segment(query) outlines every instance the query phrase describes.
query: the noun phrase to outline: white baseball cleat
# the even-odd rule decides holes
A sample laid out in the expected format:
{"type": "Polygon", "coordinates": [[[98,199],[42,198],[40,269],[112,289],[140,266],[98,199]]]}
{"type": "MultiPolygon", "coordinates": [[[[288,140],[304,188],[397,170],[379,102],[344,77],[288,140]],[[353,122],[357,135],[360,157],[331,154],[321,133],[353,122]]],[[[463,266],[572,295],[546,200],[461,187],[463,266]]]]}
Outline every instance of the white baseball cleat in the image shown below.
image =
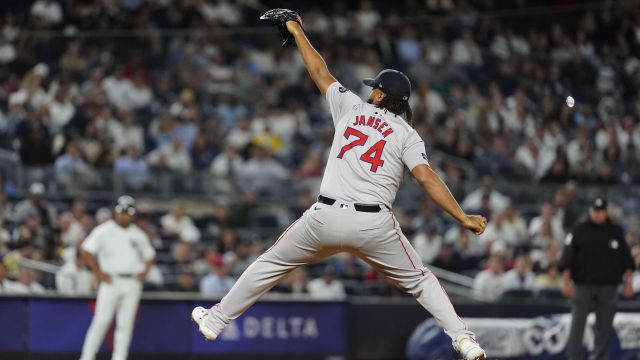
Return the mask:
{"type": "Polygon", "coordinates": [[[467,335],[459,335],[456,339],[454,343],[454,349],[462,355],[463,360],[486,360],[486,353],[480,346],[471,336],[467,335]]]}
{"type": "Polygon", "coordinates": [[[215,340],[218,335],[211,329],[206,326],[206,318],[211,316],[210,312],[206,309],[202,307],[198,306],[193,309],[191,316],[192,321],[196,323],[199,328],[199,332],[204,336],[206,340],[211,341],[215,340]]]}

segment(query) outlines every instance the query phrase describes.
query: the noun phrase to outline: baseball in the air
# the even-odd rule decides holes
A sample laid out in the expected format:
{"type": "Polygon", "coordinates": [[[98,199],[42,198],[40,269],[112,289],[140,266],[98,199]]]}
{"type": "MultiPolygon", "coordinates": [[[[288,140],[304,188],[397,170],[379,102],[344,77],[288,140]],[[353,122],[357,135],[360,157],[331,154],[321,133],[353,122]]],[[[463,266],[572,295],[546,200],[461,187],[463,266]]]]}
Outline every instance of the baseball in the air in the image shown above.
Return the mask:
{"type": "Polygon", "coordinates": [[[575,102],[574,98],[572,96],[568,96],[566,99],[566,103],[568,107],[572,108],[574,106],[575,102]]]}

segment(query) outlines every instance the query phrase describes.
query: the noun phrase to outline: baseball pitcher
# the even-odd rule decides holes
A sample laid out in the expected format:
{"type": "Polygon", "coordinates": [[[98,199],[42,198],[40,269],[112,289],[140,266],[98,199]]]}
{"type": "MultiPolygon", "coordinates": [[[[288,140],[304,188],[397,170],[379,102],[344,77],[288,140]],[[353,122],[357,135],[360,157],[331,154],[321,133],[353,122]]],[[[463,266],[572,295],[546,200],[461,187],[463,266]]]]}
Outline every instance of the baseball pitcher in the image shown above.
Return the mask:
{"type": "Polygon", "coordinates": [[[446,293],[433,273],[423,265],[420,258],[400,229],[391,209],[406,166],[433,201],[470,231],[481,235],[488,222],[483,216],[465,214],[440,178],[429,165],[423,141],[410,124],[412,116],[408,101],[411,91],[410,80],[402,73],[395,70],[384,70],[374,79],[365,79],[364,84],[373,88],[366,102],[341,85],[328,70],[324,60],[309,42],[303,30],[300,17],[294,12],[286,9],[275,9],[264,14],[261,18],[275,22],[285,39],[283,47],[295,42],[311,77],[328,102],[335,129],[333,142],[317,201],[296,221],[288,227],[271,247],[247,268],[227,295],[211,309],[196,307],[191,313],[205,339],[214,340],[232,320],[237,318],[292,270],[298,266],[320,261],[339,252],[348,252],[363,259],[390,279],[402,289],[415,297],[419,303],[429,311],[452,339],[454,348],[467,360],[486,359],[486,354],[474,339],[474,335],[456,313],[446,293]]]}

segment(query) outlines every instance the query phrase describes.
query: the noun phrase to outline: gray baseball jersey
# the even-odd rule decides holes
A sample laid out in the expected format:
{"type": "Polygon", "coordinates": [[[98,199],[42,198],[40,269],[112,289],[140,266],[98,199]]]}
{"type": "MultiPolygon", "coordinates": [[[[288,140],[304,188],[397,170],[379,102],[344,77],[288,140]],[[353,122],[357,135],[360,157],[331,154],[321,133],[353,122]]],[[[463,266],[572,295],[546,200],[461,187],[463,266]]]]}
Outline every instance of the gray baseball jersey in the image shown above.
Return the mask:
{"type": "Polygon", "coordinates": [[[403,177],[405,165],[409,170],[420,164],[428,164],[424,143],[416,131],[402,118],[392,113],[365,102],[335,81],[327,90],[326,97],[336,129],[332,146],[320,190],[321,194],[332,198],[368,204],[381,204],[391,207],[403,177]]]}
{"type": "Polygon", "coordinates": [[[444,290],[435,276],[423,265],[419,256],[402,232],[390,209],[403,176],[405,166],[410,169],[420,164],[428,164],[424,144],[416,132],[400,117],[366,103],[336,82],[328,88],[326,96],[334,121],[336,132],[320,191],[321,195],[336,200],[331,205],[321,202],[315,203],[301,217],[288,227],[269,249],[247,268],[230,291],[211,311],[211,316],[206,317],[207,327],[219,334],[230,321],[238,317],[292,270],[298,266],[320,261],[337,253],[348,252],[366,261],[405,291],[413,295],[434,317],[452,339],[464,334],[473,335],[456,313],[444,290]],[[354,204],[372,204],[387,205],[374,212],[359,211],[354,204]]]}

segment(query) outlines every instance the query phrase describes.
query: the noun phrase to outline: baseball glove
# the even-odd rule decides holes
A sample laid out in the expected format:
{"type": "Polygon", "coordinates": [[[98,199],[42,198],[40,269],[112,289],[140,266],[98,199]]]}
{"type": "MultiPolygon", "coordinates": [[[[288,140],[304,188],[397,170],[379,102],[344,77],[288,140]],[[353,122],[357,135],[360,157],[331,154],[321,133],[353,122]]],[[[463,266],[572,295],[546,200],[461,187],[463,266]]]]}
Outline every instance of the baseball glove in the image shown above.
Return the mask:
{"type": "Polygon", "coordinates": [[[284,40],[281,47],[286,47],[290,45],[294,42],[294,38],[292,34],[288,31],[285,25],[287,21],[297,21],[302,27],[302,21],[300,16],[295,12],[291,10],[285,9],[272,9],[263,14],[260,18],[262,20],[267,20],[277,25],[278,29],[280,32],[284,40]]]}

